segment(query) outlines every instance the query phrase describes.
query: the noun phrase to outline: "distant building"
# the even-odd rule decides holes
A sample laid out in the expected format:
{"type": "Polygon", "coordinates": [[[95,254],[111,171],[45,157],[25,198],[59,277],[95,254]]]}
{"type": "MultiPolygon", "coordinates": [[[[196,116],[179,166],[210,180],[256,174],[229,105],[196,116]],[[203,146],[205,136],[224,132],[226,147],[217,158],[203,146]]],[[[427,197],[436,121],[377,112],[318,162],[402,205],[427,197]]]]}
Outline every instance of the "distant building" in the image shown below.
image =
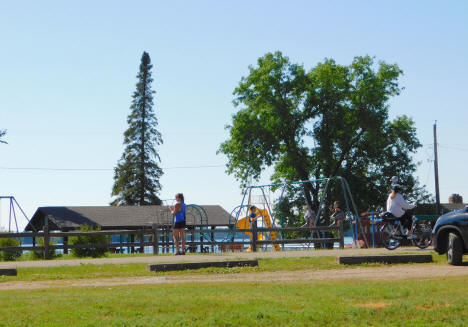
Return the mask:
{"type": "Polygon", "coordinates": [[[462,203],[463,205],[463,197],[461,195],[457,194],[451,194],[453,195],[449,196],[449,203],[453,204],[454,203],[462,203]]]}
{"type": "MultiPolygon", "coordinates": [[[[453,194],[449,196],[449,203],[440,203],[440,214],[444,214],[454,210],[461,209],[465,208],[467,206],[463,202],[463,197],[458,194],[453,194]]],[[[429,204],[420,204],[416,207],[415,212],[416,215],[436,215],[436,203],[431,203],[429,204]]]]}

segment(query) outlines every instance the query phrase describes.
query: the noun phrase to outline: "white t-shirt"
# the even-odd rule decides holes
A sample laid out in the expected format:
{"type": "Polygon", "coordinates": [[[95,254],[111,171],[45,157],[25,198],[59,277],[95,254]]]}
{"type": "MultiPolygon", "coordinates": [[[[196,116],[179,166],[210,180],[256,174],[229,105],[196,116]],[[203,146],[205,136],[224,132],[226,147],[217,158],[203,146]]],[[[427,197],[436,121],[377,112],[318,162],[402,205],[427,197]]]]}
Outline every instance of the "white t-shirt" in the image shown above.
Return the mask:
{"type": "Polygon", "coordinates": [[[395,197],[391,200],[391,193],[389,196],[387,200],[387,211],[391,212],[394,216],[398,218],[404,215],[405,211],[405,210],[412,209],[416,207],[416,205],[413,205],[406,202],[403,197],[400,193],[397,193],[395,197]]]}

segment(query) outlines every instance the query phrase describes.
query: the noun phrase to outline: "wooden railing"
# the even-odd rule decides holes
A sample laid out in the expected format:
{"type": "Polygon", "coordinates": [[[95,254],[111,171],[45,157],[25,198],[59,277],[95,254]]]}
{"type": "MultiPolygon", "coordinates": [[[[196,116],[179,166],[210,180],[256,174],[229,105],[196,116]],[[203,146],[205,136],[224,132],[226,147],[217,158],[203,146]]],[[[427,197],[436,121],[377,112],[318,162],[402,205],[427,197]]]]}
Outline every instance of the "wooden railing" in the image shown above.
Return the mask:
{"type": "MultiPolygon", "coordinates": [[[[0,233],[0,238],[32,238],[34,244],[20,246],[0,247],[0,251],[42,251],[45,259],[49,259],[50,250],[63,249],[65,253],[74,248],[92,248],[103,247],[113,250],[128,248],[138,248],[138,252],[144,252],[144,247],[149,246],[153,248],[153,254],[160,254],[160,247],[162,252],[170,252],[170,247],[174,245],[171,234],[173,230],[162,226],[154,225],[150,228],[135,230],[111,230],[83,232],[79,231],[61,232],[50,232],[46,225],[43,231],[37,232],[5,233],[0,233]],[[86,244],[68,244],[68,238],[74,236],[92,236],[95,235],[103,235],[107,236],[118,235],[130,235],[133,242],[114,242],[108,237],[106,243],[98,244],[94,243],[86,244]],[[59,238],[63,238],[63,245],[50,244],[51,238],[59,238]],[[44,238],[43,246],[35,245],[37,238],[44,238]],[[145,236],[149,236],[149,240],[145,241],[145,236]],[[139,238],[137,242],[134,241],[135,237],[139,238]]],[[[187,246],[193,253],[200,246],[201,251],[205,251],[206,247],[211,246],[214,252],[214,246],[226,248],[235,246],[239,249],[243,249],[248,244],[253,252],[263,245],[312,243],[319,244],[339,243],[340,248],[344,248],[344,235],[342,226],[323,227],[298,227],[276,228],[257,228],[253,223],[251,229],[214,229],[190,228],[190,225],[186,230],[187,246]],[[266,235],[271,232],[275,232],[279,235],[288,232],[294,232],[304,235],[304,237],[272,240],[268,239],[259,240],[256,236],[262,233],[266,235]],[[224,241],[215,241],[214,234],[238,235],[247,232],[254,236],[242,241],[237,241],[232,237],[225,237],[224,241]],[[334,232],[338,237],[322,237],[327,233],[334,232]],[[199,240],[195,240],[196,235],[200,236],[199,240]]]]}

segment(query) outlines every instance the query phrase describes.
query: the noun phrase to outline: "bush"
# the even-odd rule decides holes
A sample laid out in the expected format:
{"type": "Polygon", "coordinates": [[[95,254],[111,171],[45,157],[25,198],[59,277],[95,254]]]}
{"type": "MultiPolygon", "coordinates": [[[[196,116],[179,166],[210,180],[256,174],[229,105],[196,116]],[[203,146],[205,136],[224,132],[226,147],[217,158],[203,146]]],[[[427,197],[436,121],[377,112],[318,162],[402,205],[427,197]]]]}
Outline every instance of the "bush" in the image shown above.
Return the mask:
{"type": "MultiPolygon", "coordinates": [[[[0,260],[3,261],[13,261],[20,257],[22,255],[22,251],[18,250],[14,250],[10,251],[3,250],[1,251],[0,252],[0,260]]],[[[20,242],[16,239],[6,238],[0,238],[0,247],[11,247],[20,246],[20,242]]]]}
{"type": "MultiPolygon", "coordinates": [[[[32,258],[35,259],[45,259],[44,250],[40,250],[38,251],[32,251],[32,258]]],[[[49,247],[49,258],[51,259],[56,258],[61,256],[61,254],[56,254],[56,253],[55,249],[50,249],[49,247]]],[[[44,245],[44,240],[42,237],[37,239],[37,246],[39,246],[43,247],[44,245]]],[[[49,241],[49,246],[52,246],[56,244],[57,243],[49,241]]]]}
{"type": "MultiPolygon", "coordinates": [[[[107,243],[107,239],[105,235],[91,235],[89,236],[75,236],[70,238],[70,244],[86,244],[90,245],[86,248],[73,248],[71,251],[72,255],[78,257],[100,257],[105,256],[108,251],[107,243]]],[[[83,225],[79,231],[85,232],[92,231],[99,231],[102,229],[98,227],[96,228],[87,225],[83,225]]]]}

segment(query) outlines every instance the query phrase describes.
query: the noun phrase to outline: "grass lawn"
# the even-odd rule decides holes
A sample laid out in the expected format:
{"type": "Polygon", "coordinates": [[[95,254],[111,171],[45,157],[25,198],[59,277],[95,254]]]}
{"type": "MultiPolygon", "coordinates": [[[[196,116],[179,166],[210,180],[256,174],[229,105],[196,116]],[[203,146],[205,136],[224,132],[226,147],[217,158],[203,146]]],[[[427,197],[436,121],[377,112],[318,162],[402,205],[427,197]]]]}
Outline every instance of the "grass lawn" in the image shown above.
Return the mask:
{"type": "MultiPolygon", "coordinates": [[[[102,258],[113,258],[136,257],[143,257],[154,256],[150,253],[111,253],[107,252],[102,258]]],[[[74,256],[70,254],[58,254],[50,260],[65,260],[88,259],[93,259],[92,257],[88,257],[82,258],[74,256]]],[[[15,261],[32,261],[30,260],[39,261],[43,259],[38,259],[33,256],[30,252],[26,252],[20,257],[15,261]]],[[[159,256],[172,256],[173,254],[168,253],[166,254],[159,254],[159,256]]]]}
{"type": "MultiPolygon", "coordinates": [[[[363,280],[341,281],[316,281],[297,283],[238,283],[168,284],[107,287],[63,288],[28,290],[0,291],[0,326],[221,326],[444,326],[468,326],[468,277],[452,277],[439,279],[418,279],[391,281],[369,281],[363,280]]],[[[109,264],[97,265],[86,264],[78,266],[31,268],[19,268],[17,277],[0,277],[0,281],[19,280],[40,280],[143,276],[154,276],[154,273],[146,271],[147,264],[131,264],[121,265],[109,264]]],[[[335,263],[335,257],[302,257],[298,258],[259,258],[259,267],[231,268],[232,269],[212,268],[180,272],[158,273],[161,277],[168,274],[221,274],[243,272],[338,269],[351,268],[335,263]]],[[[431,264],[436,270],[438,265],[446,264],[445,257],[433,254],[435,263],[431,264]]],[[[367,266],[379,266],[382,264],[372,264],[367,266]]]]}
{"type": "Polygon", "coordinates": [[[225,283],[148,285],[109,287],[0,291],[0,326],[215,326],[426,326],[466,326],[468,322],[468,278],[452,277],[440,279],[421,279],[393,281],[315,281],[304,283],[225,283]]]}
{"type": "MultiPolygon", "coordinates": [[[[155,272],[149,272],[146,268],[148,264],[144,263],[135,263],[131,264],[104,264],[100,265],[90,264],[83,264],[76,266],[36,267],[32,267],[18,268],[18,276],[0,276],[0,282],[16,280],[28,281],[29,280],[47,280],[70,279],[95,278],[125,277],[138,276],[154,276],[155,272]]],[[[380,266],[383,264],[368,264],[348,266],[337,264],[334,256],[324,256],[320,257],[301,257],[279,258],[264,258],[258,259],[259,267],[215,268],[204,268],[204,269],[175,272],[157,273],[159,275],[190,274],[225,273],[275,271],[315,270],[334,269],[341,269],[361,266],[380,266]]],[[[445,264],[445,257],[433,253],[433,259],[436,264],[445,264]]],[[[186,261],[190,261],[189,255],[186,261]]]]}

